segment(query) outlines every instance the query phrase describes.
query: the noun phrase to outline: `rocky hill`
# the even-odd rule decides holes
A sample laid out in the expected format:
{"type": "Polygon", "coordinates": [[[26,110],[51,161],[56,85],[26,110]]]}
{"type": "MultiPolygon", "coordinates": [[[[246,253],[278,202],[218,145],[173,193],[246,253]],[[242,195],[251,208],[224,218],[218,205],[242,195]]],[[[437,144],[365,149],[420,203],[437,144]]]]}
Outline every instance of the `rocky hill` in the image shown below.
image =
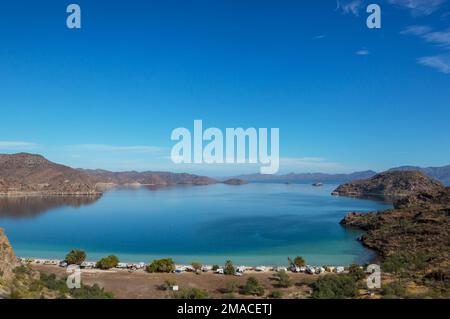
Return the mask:
{"type": "Polygon", "coordinates": [[[427,167],[423,168],[415,166],[404,166],[390,169],[389,171],[410,171],[412,170],[419,171],[426,175],[439,181],[440,181],[446,185],[450,185],[450,165],[446,165],[448,166],[436,167],[427,167]]]}
{"type": "Polygon", "coordinates": [[[411,195],[394,203],[394,208],[383,212],[363,213],[349,213],[340,223],[348,227],[354,227],[367,231],[360,239],[364,245],[378,251],[382,257],[387,257],[397,255],[408,255],[414,259],[425,258],[423,268],[438,267],[449,275],[448,279],[450,285],[450,186],[437,192],[429,193],[424,192],[411,195]]]}
{"type": "Polygon", "coordinates": [[[435,194],[445,189],[445,187],[439,182],[432,179],[417,171],[392,171],[378,174],[368,179],[355,181],[345,184],[339,186],[333,193],[337,195],[346,196],[355,196],[359,197],[372,196],[377,196],[400,197],[412,195],[420,193],[435,194]]]}
{"type": "Polygon", "coordinates": [[[0,195],[18,195],[22,194],[57,195],[69,194],[84,195],[90,195],[99,193],[95,187],[95,182],[90,176],[69,167],[51,162],[39,155],[24,153],[10,155],[4,154],[0,154],[0,195]]]}
{"type": "Polygon", "coordinates": [[[54,163],[39,155],[24,153],[17,154],[0,154],[0,196],[25,195],[100,195],[103,190],[119,185],[143,185],[159,187],[178,185],[207,185],[216,183],[216,180],[206,177],[183,173],[157,172],[137,172],[133,171],[125,172],[112,172],[104,170],[91,170],[75,169],[62,165],[54,163]]]}
{"type": "Polygon", "coordinates": [[[9,281],[14,275],[13,271],[16,265],[17,265],[17,261],[13,250],[8,239],[5,234],[3,229],[0,227],[0,280],[5,281],[9,281]]]}

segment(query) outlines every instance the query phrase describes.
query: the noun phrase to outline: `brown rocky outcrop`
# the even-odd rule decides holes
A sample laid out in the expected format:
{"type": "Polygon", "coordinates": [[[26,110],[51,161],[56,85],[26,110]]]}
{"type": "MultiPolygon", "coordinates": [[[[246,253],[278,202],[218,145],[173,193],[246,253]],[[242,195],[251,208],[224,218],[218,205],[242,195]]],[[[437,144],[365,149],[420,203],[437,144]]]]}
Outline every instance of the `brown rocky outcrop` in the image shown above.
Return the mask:
{"type": "Polygon", "coordinates": [[[417,171],[393,171],[378,174],[368,179],[356,181],[341,185],[332,193],[344,196],[367,196],[402,197],[424,193],[434,197],[436,194],[445,190],[445,188],[443,184],[417,171]]]}
{"type": "Polygon", "coordinates": [[[17,264],[17,260],[14,253],[13,249],[9,241],[2,228],[0,228],[0,280],[7,281],[12,279],[14,275],[13,271],[17,264]]]}
{"type": "Polygon", "coordinates": [[[439,263],[449,266],[450,260],[450,188],[446,188],[435,194],[425,193],[415,194],[394,203],[394,208],[382,212],[364,213],[348,213],[340,224],[349,227],[354,227],[367,231],[360,239],[364,245],[377,251],[383,256],[389,256],[394,254],[406,252],[415,255],[420,254],[430,256],[430,265],[439,263]]]}
{"type": "Polygon", "coordinates": [[[95,186],[95,181],[88,175],[66,166],[51,162],[39,155],[23,153],[17,154],[0,154],[0,195],[78,195],[88,195],[99,194],[95,186]]]}

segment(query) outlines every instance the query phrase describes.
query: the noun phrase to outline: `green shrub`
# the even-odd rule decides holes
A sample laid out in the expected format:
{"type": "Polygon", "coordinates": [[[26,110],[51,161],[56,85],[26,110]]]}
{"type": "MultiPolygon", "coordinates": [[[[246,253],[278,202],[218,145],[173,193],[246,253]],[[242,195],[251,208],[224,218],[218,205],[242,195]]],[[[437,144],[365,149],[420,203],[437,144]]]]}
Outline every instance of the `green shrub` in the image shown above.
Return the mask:
{"type": "Polygon", "coordinates": [[[351,264],[349,268],[349,275],[353,277],[357,281],[359,281],[367,277],[363,269],[357,264],[351,264]]]}
{"type": "Polygon", "coordinates": [[[235,281],[230,281],[228,282],[227,282],[225,290],[228,293],[234,293],[238,291],[239,289],[239,283],[235,281]]]}
{"type": "Polygon", "coordinates": [[[14,268],[13,270],[14,274],[19,275],[26,275],[31,273],[31,270],[29,266],[24,265],[20,265],[20,266],[14,268]]]}
{"type": "Polygon", "coordinates": [[[265,292],[265,290],[264,288],[258,281],[255,277],[249,277],[244,287],[243,288],[243,293],[246,295],[252,295],[263,296],[265,292]]]}
{"type": "Polygon", "coordinates": [[[164,273],[169,273],[174,271],[175,269],[175,265],[173,259],[169,258],[164,259],[156,260],[155,260],[149,265],[146,268],[148,272],[153,273],[157,272],[164,273]]]}
{"type": "Polygon", "coordinates": [[[81,288],[77,289],[72,289],[70,293],[73,298],[78,299],[110,299],[114,298],[113,294],[109,292],[104,292],[104,288],[100,288],[96,283],[92,286],[82,285],[81,288]]]}
{"type": "Polygon", "coordinates": [[[276,276],[278,281],[278,285],[281,287],[286,288],[290,287],[293,285],[292,281],[289,276],[285,271],[281,271],[276,274],[276,276]]]}
{"type": "Polygon", "coordinates": [[[295,266],[300,267],[304,267],[306,263],[303,257],[299,256],[298,256],[294,259],[293,263],[294,261],[295,266]]]}
{"type": "Polygon", "coordinates": [[[82,250],[71,250],[66,256],[65,260],[70,266],[70,264],[75,265],[80,265],[85,261],[86,257],[86,253],[82,250]]]}
{"type": "Polygon", "coordinates": [[[391,283],[384,285],[383,284],[382,291],[383,298],[388,299],[393,299],[402,298],[406,297],[407,292],[405,287],[404,287],[400,282],[396,281],[391,283]]]}
{"type": "Polygon", "coordinates": [[[226,261],[224,269],[224,274],[227,275],[234,275],[236,271],[235,272],[235,268],[233,264],[229,259],[228,261],[226,261]]]}
{"type": "Polygon", "coordinates": [[[328,275],[319,278],[316,282],[311,285],[313,292],[312,297],[316,299],[340,299],[351,298],[356,297],[358,292],[357,287],[357,283],[354,277],[350,275],[328,275]]]}
{"type": "Polygon", "coordinates": [[[274,290],[276,291],[273,291],[270,295],[271,298],[275,299],[279,299],[283,298],[283,292],[279,290],[274,290]]]}
{"type": "Polygon", "coordinates": [[[118,257],[114,256],[115,255],[110,255],[110,256],[103,258],[99,261],[96,263],[96,267],[104,270],[113,268],[118,266],[119,261],[118,257]]]}
{"type": "Polygon", "coordinates": [[[430,255],[422,253],[412,254],[408,252],[401,252],[390,256],[386,258],[382,265],[382,270],[385,272],[397,274],[403,271],[409,271],[407,270],[414,271],[422,270],[427,267],[428,261],[432,258],[430,255]]]}
{"type": "Polygon", "coordinates": [[[57,278],[55,274],[50,274],[40,273],[40,284],[50,290],[53,290],[58,291],[62,293],[67,293],[70,291],[69,290],[65,281],[57,278]]]}
{"type": "Polygon", "coordinates": [[[210,297],[208,293],[204,290],[197,288],[191,288],[189,289],[185,289],[176,294],[176,298],[181,299],[187,299],[185,300],[192,299],[209,299],[210,297]]]}

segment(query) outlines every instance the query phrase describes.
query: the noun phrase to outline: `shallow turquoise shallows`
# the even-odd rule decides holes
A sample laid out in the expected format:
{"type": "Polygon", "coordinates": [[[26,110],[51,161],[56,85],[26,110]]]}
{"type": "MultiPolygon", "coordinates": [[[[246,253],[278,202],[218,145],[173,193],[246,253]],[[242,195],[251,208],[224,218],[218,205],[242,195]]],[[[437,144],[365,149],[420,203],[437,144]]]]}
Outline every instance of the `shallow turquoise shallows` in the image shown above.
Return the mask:
{"type": "Polygon", "coordinates": [[[348,211],[371,211],[389,208],[387,203],[329,196],[336,185],[327,185],[323,187],[295,184],[250,184],[242,186],[231,186],[220,184],[210,186],[178,187],[160,189],[116,190],[104,194],[100,199],[68,198],[63,197],[49,198],[0,198],[0,227],[4,227],[17,255],[24,257],[63,258],[71,248],[80,248],[87,252],[89,260],[93,261],[110,254],[116,254],[122,261],[137,262],[149,262],[156,258],[171,257],[178,263],[186,264],[197,261],[207,264],[222,264],[230,258],[235,264],[252,265],[286,265],[288,256],[302,255],[310,265],[347,265],[351,262],[366,262],[374,255],[355,240],[361,233],[344,229],[338,223],[348,211]]]}

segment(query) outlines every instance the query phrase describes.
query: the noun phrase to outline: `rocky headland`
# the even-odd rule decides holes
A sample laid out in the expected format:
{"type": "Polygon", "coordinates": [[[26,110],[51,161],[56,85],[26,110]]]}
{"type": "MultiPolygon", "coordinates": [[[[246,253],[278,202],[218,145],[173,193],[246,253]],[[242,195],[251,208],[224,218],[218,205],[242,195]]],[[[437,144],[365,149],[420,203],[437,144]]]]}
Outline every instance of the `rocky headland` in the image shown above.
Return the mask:
{"type": "Polygon", "coordinates": [[[385,211],[366,213],[354,212],[347,214],[341,222],[342,226],[360,229],[366,232],[359,239],[363,245],[376,251],[389,270],[401,273],[402,280],[411,279],[415,284],[419,284],[436,289],[448,296],[450,291],[450,187],[445,187],[417,172],[389,172],[383,174],[374,180],[360,181],[339,188],[341,194],[347,194],[351,195],[372,193],[379,190],[384,194],[394,195],[398,199],[393,202],[394,208],[385,211]]]}
{"type": "Polygon", "coordinates": [[[446,189],[442,183],[431,178],[418,171],[392,171],[378,174],[368,179],[359,180],[344,184],[335,189],[334,194],[342,196],[349,196],[360,197],[377,196],[384,197],[399,198],[421,193],[424,193],[434,195],[446,189]]]}

